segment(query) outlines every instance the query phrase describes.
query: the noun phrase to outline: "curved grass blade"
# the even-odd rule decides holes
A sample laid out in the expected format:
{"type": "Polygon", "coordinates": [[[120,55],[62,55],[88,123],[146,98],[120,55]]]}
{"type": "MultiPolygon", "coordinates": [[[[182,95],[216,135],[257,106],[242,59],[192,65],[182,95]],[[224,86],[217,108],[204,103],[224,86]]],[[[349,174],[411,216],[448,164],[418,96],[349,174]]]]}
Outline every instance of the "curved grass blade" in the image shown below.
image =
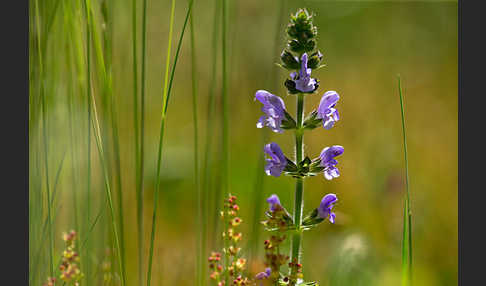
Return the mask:
{"type": "MultiPolygon", "coordinates": [[[[103,175],[106,194],[108,200],[111,218],[111,222],[113,230],[113,234],[115,239],[115,245],[117,252],[118,257],[120,258],[119,269],[120,273],[123,273],[124,267],[120,257],[122,257],[119,237],[117,228],[116,219],[113,203],[112,194],[110,183],[108,176],[107,166],[105,156],[103,149],[101,135],[97,113],[96,108],[96,102],[94,96],[92,99],[94,117],[92,122],[93,124],[92,126],[95,132],[94,132],[96,144],[103,171],[103,175]]],[[[124,275],[122,275],[121,284],[122,286],[126,284],[125,283],[124,275]]]]}
{"type": "Polygon", "coordinates": [[[146,33],[147,19],[147,0],[143,0],[142,29],[142,42],[141,77],[141,106],[140,129],[140,138],[139,170],[139,174],[137,189],[137,217],[138,239],[138,275],[139,285],[143,284],[143,208],[144,210],[143,203],[144,177],[145,143],[145,99],[146,77],[146,39],[147,31],[146,33]]]}
{"type": "Polygon", "coordinates": [[[195,0],[190,0],[184,23],[180,36],[171,72],[171,80],[167,83],[170,59],[170,51],[175,10],[175,0],[173,0],[172,4],[169,33],[168,49],[166,63],[166,70],[164,82],[163,107],[162,108],[161,123],[159,141],[155,187],[154,201],[154,205],[152,217],[152,225],[150,241],[149,260],[147,278],[147,286],[150,286],[151,280],[151,274],[153,257],[153,253],[155,234],[156,220],[160,183],[160,173],[163,144],[163,140],[165,128],[165,124],[166,116],[171,89],[175,72],[184,34],[194,1],[195,0]]]}
{"type": "Polygon", "coordinates": [[[406,194],[404,206],[403,230],[402,249],[402,285],[407,286],[412,285],[412,223],[411,219],[412,215],[411,211],[410,202],[409,178],[408,161],[407,146],[404,110],[401,82],[400,76],[398,76],[398,84],[400,103],[402,124],[403,140],[404,156],[406,179],[406,194]]]}
{"type": "Polygon", "coordinates": [[[196,223],[198,227],[197,231],[196,248],[196,282],[198,286],[202,286],[205,280],[204,262],[205,244],[205,235],[203,232],[206,219],[203,212],[203,204],[202,191],[199,179],[199,158],[198,145],[199,147],[198,138],[198,120],[197,103],[198,99],[197,86],[197,67],[195,43],[194,18],[192,9],[190,15],[190,31],[191,53],[192,77],[192,96],[193,102],[192,106],[193,112],[194,138],[194,167],[195,187],[197,195],[197,218],[196,223]]]}

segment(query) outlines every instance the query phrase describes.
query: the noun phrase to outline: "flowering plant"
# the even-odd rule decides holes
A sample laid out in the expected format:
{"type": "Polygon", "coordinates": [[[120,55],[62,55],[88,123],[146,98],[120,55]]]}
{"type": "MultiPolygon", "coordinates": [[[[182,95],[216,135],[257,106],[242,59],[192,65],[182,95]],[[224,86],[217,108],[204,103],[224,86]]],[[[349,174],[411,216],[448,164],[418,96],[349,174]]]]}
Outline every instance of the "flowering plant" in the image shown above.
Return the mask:
{"type": "Polygon", "coordinates": [[[268,176],[279,177],[283,174],[295,178],[296,182],[293,214],[289,213],[275,193],[267,199],[269,207],[265,214],[267,219],[262,222],[266,231],[271,232],[270,238],[264,241],[265,257],[264,261],[265,269],[255,275],[254,279],[249,279],[242,274],[246,260],[239,256],[240,250],[235,244],[241,240],[241,233],[236,233],[235,228],[242,221],[237,215],[239,208],[236,204],[236,197],[231,195],[225,202],[224,209],[221,214],[228,228],[222,233],[226,244],[224,249],[225,267],[220,263],[223,257],[222,253],[213,252],[209,258],[210,277],[219,286],[228,284],[239,285],[317,285],[317,282],[303,282],[303,266],[301,262],[303,231],[313,228],[327,219],[334,225],[336,218],[333,208],[338,199],[335,194],[326,194],[317,207],[304,217],[303,212],[304,178],[322,173],[325,179],[330,180],[340,177],[340,173],[337,167],[338,162],[335,158],[343,154],[344,148],[338,144],[323,148],[319,156],[313,159],[304,156],[303,147],[304,131],[322,127],[326,130],[332,129],[340,118],[336,106],[340,97],[336,91],[328,91],[324,93],[317,108],[304,119],[304,97],[314,94],[319,86],[319,80],[312,77],[312,71],[323,66],[321,63],[323,55],[320,51],[314,51],[316,44],[317,29],[312,22],[312,16],[306,9],[299,9],[291,18],[286,31],[289,38],[286,49],[281,53],[281,66],[290,71],[289,78],[284,83],[289,95],[295,95],[297,100],[296,120],[287,112],[284,99],[265,90],[258,90],[255,94],[255,100],[261,102],[263,115],[257,121],[257,128],[269,127],[274,133],[282,133],[286,130],[293,130],[295,134],[295,160],[288,158],[277,143],[273,142],[266,144],[263,149],[266,156],[265,172],[268,176]],[[291,238],[291,250],[289,255],[281,253],[280,245],[289,237],[291,238]],[[289,273],[282,273],[281,267],[288,265],[289,273]]]}
{"type": "Polygon", "coordinates": [[[299,9],[291,18],[286,31],[289,38],[286,49],[281,53],[281,66],[289,71],[289,77],[284,83],[289,95],[295,95],[297,100],[296,120],[286,111],[284,99],[265,90],[258,90],[254,98],[263,104],[262,110],[264,114],[257,123],[258,129],[267,126],[277,133],[281,133],[285,130],[293,130],[295,134],[295,161],[288,158],[277,143],[272,142],[264,146],[264,151],[267,156],[266,160],[265,171],[267,175],[277,177],[283,174],[291,176],[296,180],[293,216],[282,206],[277,195],[273,195],[266,200],[271,205],[266,214],[268,219],[263,222],[267,231],[273,232],[270,239],[265,241],[265,263],[267,267],[264,271],[257,274],[256,280],[270,280],[270,285],[316,285],[316,282],[304,282],[301,261],[303,231],[316,226],[327,218],[334,225],[336,216],[332,209],[338,200],[336,194],[328,194],[323,197],[320,205],[303,218],[304,178],[315,175],[322,172],[326,180],[330,180],[340,177],[340,172],[336,166],[338,162],[335,158],[343,154],[344,148],[339,145],[325,147],[317,158],[311,159],[304,155],[303,145],[304,131],[315,129],[322,125],[323,129],[330,130],[340,118],[336,106],[340,97],[336,91],[328,91],[324,93],[317,108],[304,119],[304,103],[305,97],[314,94],[317,90],[320,84],[319,80],[312,77],[312,70],[322,67],[321,63],[323,55],[319,50],[315,51],[316,43],[317,29],[312,22],[313,15],[304,9],[299,9]],[[288,236],[292,237],[290,256],[282,255],[279,251],[279,246],[288,236]],[[287,263],[289,267],[289,273],[280,273],[280,267],[287,263]]]}

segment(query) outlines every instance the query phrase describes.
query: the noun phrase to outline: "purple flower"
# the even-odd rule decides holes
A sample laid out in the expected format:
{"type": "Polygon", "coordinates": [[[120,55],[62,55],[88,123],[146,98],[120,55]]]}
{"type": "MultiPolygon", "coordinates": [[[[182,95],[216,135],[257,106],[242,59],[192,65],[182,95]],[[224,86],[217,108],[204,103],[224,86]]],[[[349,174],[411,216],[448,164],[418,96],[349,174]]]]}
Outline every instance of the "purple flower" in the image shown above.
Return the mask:
{"type": "Polygon", "coordinates": [[[300,91],[303,92],[311,92],[315,90],[317,82],[314,78],[310,78],[312,69],[308,68],[307,65],[308,60],[308,56],[305,52],[301,57],[301,68],[298,75],[295,71],[290,74],[291,79],[295,82],[295,88],[300,91]]]}
{"type": "Polygon", "coordinates": [[[257,128],[262,128],[265,126],[269,126],[273,131],[278,133],[282,133],[281,124],[285,117],[285,105],[283,100],[279,97],[268,92],[264,90],[258,90],[255,95],[255,99],[258,99],[263,105],[262,110],[266,115],[261,116],[257,124],[257,128]]]}
{"type": "Polygon", "coordinates": [[[331,180],[340,176],[339,170],[334,166],[337,165],[338,161],[333,158],[340,155],[345,151],[343,147],[338,145],[334,145],[334,146],[324,148],[321,153],[320,156],[321,162],[321,166],[325,167],[324,172],[324,176],[327,180],[331,180]]]}
{"type": "Polygon", "coordinates": [[[270,205],[269,208],[271,212],[275,211],[276,207],[276,206],[281,205],[280,201],[277,195],[273,194],[266,200],[270,205]]]}
{"type": "Polygon", "coordinates": [[[322,199],[320,204],[318,208],[318,212],[319,216],[320,217],[324,219],[328,217],[329,215],[329,221],[332,223],[336,222],[335,221],[335,213],[331,212],[332,208],[334,207],[334,203],[338,200],[336,195],[334,194],[326,194],[322,199]]]}
{"type": "Polygon", "coordinates": [[[267,267],[269,268],[266,268],[264,272],[262,272],[258,273],[255,277],[258,281],[259,280],[265,279],[269,277],[271,273],[271,268],[267,267]]]}
{"type": "Polygon", "coordinates": [[[264,152],[271,158],[266,158],[267,163],[265,167],[265,171],[267,175],[271,175],[275,177],[279,177],[282,172],[285,168],[287,164],[287,160],[278,144],[271,142],[273,143],[266,144],[264,148],[264,152]]]}
{"type": "Polygon", "coordinates": [[[336,104],[339,99],[339,94],[334,91],[328,91],[324,93],[321,99],[317,112],[318,113],[317,118],[321,118],[323,123],[323,127],[326,129],[330,129],[334,126],[335,122],[339,120],[339,115],[338,110],[334,108],[336,104]]]}

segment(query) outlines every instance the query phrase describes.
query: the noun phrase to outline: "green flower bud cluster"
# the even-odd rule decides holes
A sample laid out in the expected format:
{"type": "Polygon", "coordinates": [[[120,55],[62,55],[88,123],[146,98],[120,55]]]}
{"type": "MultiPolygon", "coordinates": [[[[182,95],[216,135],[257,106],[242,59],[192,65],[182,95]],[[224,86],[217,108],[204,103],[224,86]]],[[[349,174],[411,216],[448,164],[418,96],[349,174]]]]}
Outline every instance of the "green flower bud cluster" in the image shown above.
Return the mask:
{"type": "Polygon", "coordinates": [[[287,47],[281,54],[282,66],[289,70],[298,70],[300,67],[300,56],[304,53],[309,53],[308,68],[315,69],[319,67],[323,57],[322,53],[320,51],[316,51],[310,54],[316,46],[317,28],[312,22],[313,15],[309,13],[306,9],[300,9],[293,15],[291,15],[290,22],[287,27],[286,32],[289,38],[287,43],[287,47]],[[297,58],[293,53],[300,55],[297,58]]]}

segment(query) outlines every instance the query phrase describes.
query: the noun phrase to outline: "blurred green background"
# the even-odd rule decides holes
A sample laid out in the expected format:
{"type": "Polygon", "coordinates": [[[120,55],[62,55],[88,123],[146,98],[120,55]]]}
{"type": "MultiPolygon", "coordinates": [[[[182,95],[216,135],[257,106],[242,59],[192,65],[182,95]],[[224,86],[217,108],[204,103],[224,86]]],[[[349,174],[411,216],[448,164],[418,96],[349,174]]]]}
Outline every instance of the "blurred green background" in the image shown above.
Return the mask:
{"type": "MultiPolygon", "coordinates": [[[[325,193],[335,193],[339,198],[336,225],[326,223],[304,234],[303,262],[306,281],[318,280],[322,285],[396,285],[400,284],[401,244],[404,189],[404,165],[397,74],[401,76],[404,94],[413,221],[413,267],[414,285],[457,285],[457,79],[458,25],[456,1],[247,1],[229,1],[228,52],[230,119],[230,192],[238,196],[243,220],[243,255],[252,259],[250,266],[252,273],[262,270],[264,230],[257,222],[264,218],[265,198],[276,192],[287,209],[292,209],[294,182],[290,177],[264,177],[259,184],[263,143],[277,142],[289,157],[293,156],[293,135],[290,131],[280,135],[256,128],[261,106],[253,100],[256,89],[265,89],[283,98],[290,113],[295,114],[295,98],[287,95],[283,84],[288,73],[274,64],[285,44],[284,30],[290,15],[303,6],[315,14],[314,23],[318,28],[318,47],[323,53],[326,66],[312,74],[322,82],[317,93],[306,98],[306,112],[318,106],[321,95],[328,90],[335,90],[342,96],[337,106],[341,119],[332,130],[316,129],[305,134],[305,152],[314,159],[326,145],[344,145],[345,152],[338,160],[341,177],[330,182],[319,176],[305,180],[305,211],[316,208],[325,193]]],[[[51,188],[55,188],[54,219],[55,259],[63,249],[62,232],[75,228],[75,218],[81,221],[88,215],[84,210],[86,182],[86,109],[83,91],[74,86],[72,82],[85,81],[83,70],[74,68],[77,60],[68,53],[77,49],[83,53],[83,42],[72,41],[63,4],[54,9],[56,1],[40,3],[41,16],[55,11],[49,34],[41,33],[41,38],[46,39],[46,52],[43,58],[47,106],[48,163],[51,188]],[[69,128],[70,115],[73,119],[74,138],[69,128]],[[73,196],[77,196],[79,206],[73,206],[73,196]]],[[[188,30],[183,41],[167,117],[153,272],[153,285],[194,285],[197,220],[193,165],[193,139],[190,40],[188,30]]],[[[137,241],[132,99],[131,1],[107,1],[112,13],[112,79],[119,139],[128,285],[137,285],[137,241]]],[[[196,1],[194,7],[198,92],[200,171],[204,172],[207,113],[211,82],[215,84],[214,130],[210,135],[212,139],[209,191],[204,188],[208,220],[204,225],[208,233],[208,250],[221,248],[219,241],[220,226],[214,222],[222,201],[216,197],[221,187],[221,43],[217,44],[216,73],[213,77],[212,39],[215,1],[196,1]]],[[[144,252],[148,254],[165,62],[169,21],[170,1],[149,0],[147,19],[147,59],[144,215],[144,252]]],[[[47,239],[43,230],[46,214],[45,171],[38,85],[31,76],[30,133],[30,253],[31,285],[38,285],[48,277],[47,239]]],[[[105,249],[113,246],[109,213],[105,211],[92,233],[90,251],[82,259],[91,261],[91,276],[85,285],[101,285],[100,265],[106,257],[105,249]]],[[[92,146],[91,219],[106,206],[101,167],[93,138],[92,146]]],[[[31,75],[40,69],[35,49],[35,18],[31,7],[31,75]]],[[[180,33],[188,1],[176,1],[175,42],[180,33]]],[[[97,76],[93,76],[94,93],[100,113],[100,123],[105,122],[97,76]]],[[[103,27],[99,0],[92,2],[100,32],[103,27]]],[[[79,35],[84,35],[84,24],[80,23],[79,35]]],[[[86,233],[82,223],[80,238],[86,233]]],[[[141,0],[137,16],[141,19],[141,0]]],[[[111,134],[108,126],[101,131],[111,134]]]]}

